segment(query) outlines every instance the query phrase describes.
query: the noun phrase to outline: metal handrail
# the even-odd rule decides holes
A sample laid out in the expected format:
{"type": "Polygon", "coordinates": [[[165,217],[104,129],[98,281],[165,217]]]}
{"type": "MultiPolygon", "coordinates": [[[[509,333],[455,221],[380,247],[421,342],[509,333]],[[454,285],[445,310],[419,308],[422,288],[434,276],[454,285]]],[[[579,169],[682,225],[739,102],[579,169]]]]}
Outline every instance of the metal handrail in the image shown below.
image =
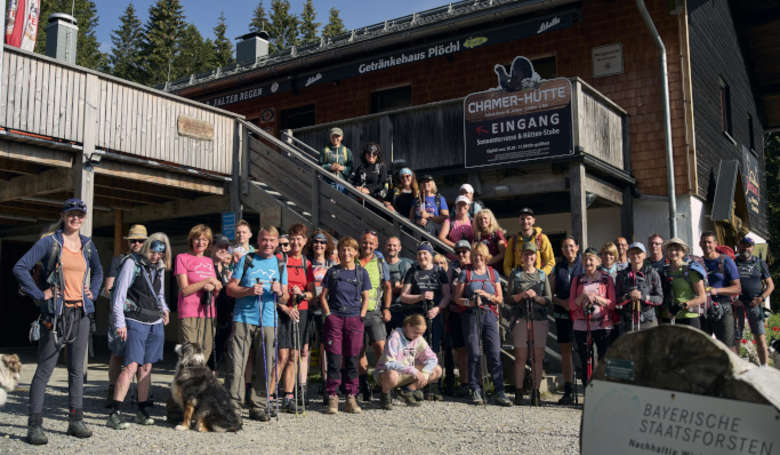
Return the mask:
{"type": "Polygon", "coordinates": [[[309,150],[314,156],[319,157],[320,152],[305,142],[296,137],[292,134],[288,133],[288,130],[283,130],[282,135],[288,139],[292,140],[304,148],[309,150]]]}
{"type": "Polygon", "coordinates": [[[244,120],[238,121],[251,132],[260,137],[266,140],[295,157],[311,168],[320,175],[341,185],[352,195],[358,198],[384,215],[391,218],[397,223],[418,234],[423,238],[428,241],[438,249],[450,253],[454,253],[453,248],[443,242],[437,237],[430,234],[406,218],[396,212],[390,211],[386,207],[371,196],[365,194],[355,189],[352,184],[333,173],[323,168],[309,156],[303,153],[291,145],[270,134],[253,124],[244,120]]]}

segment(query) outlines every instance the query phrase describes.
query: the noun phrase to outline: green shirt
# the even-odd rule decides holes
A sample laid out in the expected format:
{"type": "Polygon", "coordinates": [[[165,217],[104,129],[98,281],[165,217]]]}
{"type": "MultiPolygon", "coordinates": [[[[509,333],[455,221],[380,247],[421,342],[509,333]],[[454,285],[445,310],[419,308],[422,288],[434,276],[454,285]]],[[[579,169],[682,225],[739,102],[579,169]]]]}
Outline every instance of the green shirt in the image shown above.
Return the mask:
{"type": "MultiPolygon", "coordinates": [[[[671,287],[673,292],[674,298],[677,303],[685,303],[695,298],[696,296],[693,286],[703,279],[700,274],[694,270],[689,270],[687,280],[685,276],[684,266],[675,269],[670,265],[668,269],[668,278],[671,278],[671,287]]],[[[681,310],[676,316],[678,318],[696,318],[700,316],[697,312],[693,312],[681,310]]],[[[663,312],[666,319],[672,317],[666,308],[663,312]]]]}
{"type": "Polygon", "coordinates": [[[383,290],[382,286],[384,281],[389,281],[389,276],[387,276],[387,271],[385,266],[383,274],[381,270],[376,254],[375,256],[363,266],[367,272],[371,283],[371,288],[369,291],[367,312],[371,312],[374,311],[382,305],[378,300],[383,296],[383,290]]]}

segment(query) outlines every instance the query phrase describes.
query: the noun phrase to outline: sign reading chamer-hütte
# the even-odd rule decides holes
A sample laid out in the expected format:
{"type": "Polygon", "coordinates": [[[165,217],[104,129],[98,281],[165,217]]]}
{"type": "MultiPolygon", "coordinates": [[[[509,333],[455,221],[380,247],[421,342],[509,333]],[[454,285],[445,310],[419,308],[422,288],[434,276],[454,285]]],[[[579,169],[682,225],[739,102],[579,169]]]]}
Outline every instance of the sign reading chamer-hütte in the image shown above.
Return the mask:
{"type": "Polygon", "coordinates": [[[570,80],[563,78],[544,80],[534,71],[531,63],[527,58],[519,56],[513,60],[509,74],[503,65],[495,65],[494,69],[498,77],[499,87],[485,91],[469,94],[464,101],[465,167],[470,168],[561,157],[573,154],[571,97],[572,91],[570,80]]]}

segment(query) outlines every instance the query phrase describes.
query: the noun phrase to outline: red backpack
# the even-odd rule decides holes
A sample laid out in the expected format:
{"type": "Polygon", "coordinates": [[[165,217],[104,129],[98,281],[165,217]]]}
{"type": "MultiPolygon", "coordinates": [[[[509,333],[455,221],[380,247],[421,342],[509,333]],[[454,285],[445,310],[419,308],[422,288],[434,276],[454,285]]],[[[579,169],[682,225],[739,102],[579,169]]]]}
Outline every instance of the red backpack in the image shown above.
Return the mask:
{"type": "MultiPolygon", "coordinates": [[[[494,290],[494,295],[498,296],[498,286],[499,286],[495,270],[491,267],[487,265],[488,275],[488,279],[478,279],[472,280],[471,275],[472,269],[471,265],[465,269],[466,271],[466,284],[467,284],[473,281],[476,282],[482,282],[482,289],[485,289],[484,283],[489,280],[493,286],[494,290]]],[[[497,315],[497,305],[493,303],[489,303],[489,306],[493,312],[497,315]]]]}

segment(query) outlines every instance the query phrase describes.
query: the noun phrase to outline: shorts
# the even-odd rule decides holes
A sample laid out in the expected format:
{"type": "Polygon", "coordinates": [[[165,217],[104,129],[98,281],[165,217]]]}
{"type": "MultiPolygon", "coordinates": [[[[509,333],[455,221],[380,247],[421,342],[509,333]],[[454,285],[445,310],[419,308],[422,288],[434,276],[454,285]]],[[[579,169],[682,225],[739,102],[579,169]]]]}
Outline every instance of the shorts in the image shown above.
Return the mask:
{"type": "Polygon", "coordinates": [[[564,343],[572,343],[573,337],[573,326],[572,322],[570,318],[555,318],[556,329],[557,339],[559,344],[564,343]]]}
{"type": "MultiPolygon", "coordinates": [[[[527,348],[528,342],[528,332],[525,319],[517,320],[512,330],[512,334],[513,344],[515,348],[527,348]]],[[[548,320],[534,320],[533,323],[534,337],[533,341],[534,341],[535,348],[544,348],[546,345],[546,341],[548,329],[548,320]]]]}
{"type": "Polygon", "coordinates": [[[375,311],[367,313],[367,314],[363,321],[364,327],[364,334],[366,341],[366,345],[372,345],[379,341],[385,341],[387,337],[386,326],[382,318],[381,313],[375,311]]]}
{"type": "Polygon", "coordinates": [[[126,342],[116,335],[116,330],[110,323],[107,332],[107,342],[109,350],[113,356],[120,357],[120,358],[124,355],[125,347],[126,342]]]}
{"type": "Polygon", "coordinates": [[[731,304],[722,304],[724,311],[723,317],[719,320],[715,321],[705,318],[702,319],[702,330],[709,334],[714,334],[716,338],[722,342],[728,347],[736,347],[736,327],[733,308],[731,304]]]}
{"type": "Polygon", "coordinates": [[[764,335],[766,331],[764,321],[763,309],[760,305],[752,306],[745,304],[741,306],[735,306],[734,309],[737,328],[736,339],[742,339],[743,335],[745,319],[747,317],[750,329],[753,335],[756,336],[764,335]]]}
{"type": "MultiPolygon", "coordinates": [[[[279,312],[278,341],[278,345],[279,349],[293,349],[294,345],[294,332],[292,319],[284,313],[279,312]]],[[[311,328],[313,324],[311,323],[308,310],[299,310],[299,331],[300,343],[299,350],[302,350],[304,345],[308,343],[311,328]]]]}
{"type": "Polygon", "coordinates": [[[459,349],[465,347],[465,338],[461,321],[462,317],[462,313],[451,311],[448,316],[446,329],[447,331],[446,336],[449,336],[450,347],[454,349],[459,349]]]}
{"type": "Polygon", "coordinates": [[[163,359],[164,336],[164,326],[162,322],[150,325],[126,319],[127,335],[125,346],[123,366],[126,366],[132,363],[137,363],[138,365],[151,364],[159,361],[163,359]]]}

